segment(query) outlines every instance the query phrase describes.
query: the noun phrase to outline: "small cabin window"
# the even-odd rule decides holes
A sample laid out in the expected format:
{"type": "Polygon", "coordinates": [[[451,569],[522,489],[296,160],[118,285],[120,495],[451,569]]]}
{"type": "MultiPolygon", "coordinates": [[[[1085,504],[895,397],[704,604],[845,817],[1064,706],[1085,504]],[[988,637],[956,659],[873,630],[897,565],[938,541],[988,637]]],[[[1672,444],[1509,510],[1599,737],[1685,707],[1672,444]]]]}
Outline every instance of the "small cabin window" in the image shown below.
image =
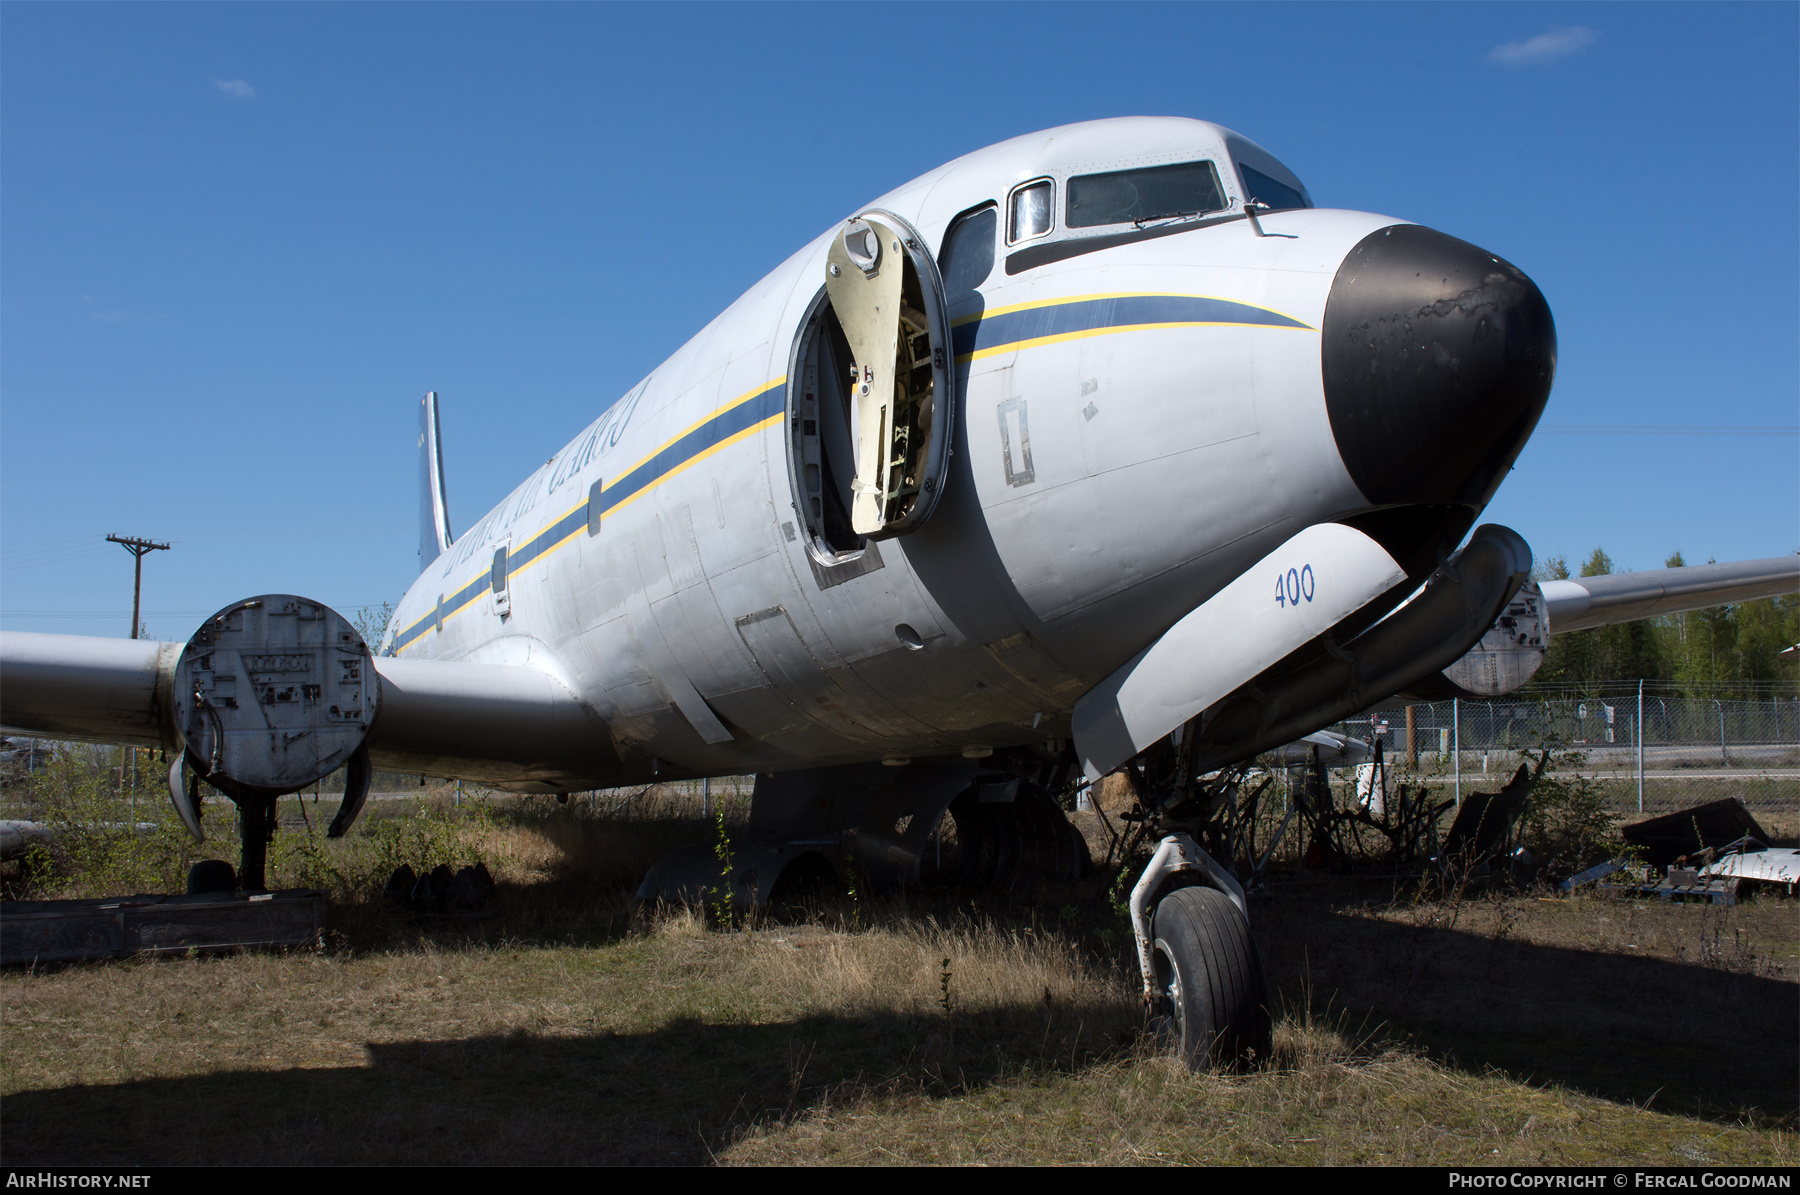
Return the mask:
{"type": "Polygon", "coordinates": [[[1066,223],[1071,229],[1121,223],[1133,223],[1224,210],[1227,206],[1216,169],[1210,160],[1072,177],[1068,183],[1066,223]]]}
{"type": "Polygon", "coordinates": [[[1014,190],[1010,202],[1008,240],[1013,243],[1045,235],[1051,230],[1052,222],[1054,183],[1045,179],[1028,183],[1014,190]]]}
{"type": "Polygon", "coordinates": [[[1243,177],[1245,194],[1250,198],[1274,210],[1302,209],[1308,206],[1302,195],[1294,189],[1240,162],[1239,167],[1243,177]]]}
{"type": "Polygon", "coordinates": [[[982,209],[960,217],[948,232],[939,260],[948,302],[953,305],[960,299],[979,289],[991,273],[996,259],[997,210],[991,202],[982,209]]]}
{"type": "Polygon", "coordinates": [[[590,487],[587,508],[587,533],[590,537],[598,535],[601,529],[603,508],[602,507],[603,478],[596,478],[590,487]]]}

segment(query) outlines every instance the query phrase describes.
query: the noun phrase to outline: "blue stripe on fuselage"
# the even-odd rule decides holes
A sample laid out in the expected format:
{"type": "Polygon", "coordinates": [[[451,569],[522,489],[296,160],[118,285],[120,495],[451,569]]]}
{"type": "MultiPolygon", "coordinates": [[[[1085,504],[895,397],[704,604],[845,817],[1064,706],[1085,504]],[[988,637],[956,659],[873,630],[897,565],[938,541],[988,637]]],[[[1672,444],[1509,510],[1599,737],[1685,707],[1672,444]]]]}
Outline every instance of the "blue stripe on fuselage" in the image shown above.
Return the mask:
{"type": "MultiPolygon", "coordinates": [[[[649,489],[693,459],[726,440],[767,419],[785,413],[785,385],[778,383],[727,409],[673,441],[619,479],[605,485],[601,495],[601,515],[649,489]]],[[[588,522],[591,498],[507,553],[507,576],[526,568],[588,522]]],[[[443,598],[431,611],[397,635],[391,650],[401,651],[438,625],[440,615],[446,618],[492,589],[491,572],[485,572],[456,592],[443,598]]]]}
{"type": "Polygon", "coordinates": [[[1305,324],[1286,315],[1246,303],[1204,296],[1158,295],[1120,295],[1033,306],[1022,310],[1006,311],[952,328],[953,347],[956,357],[1024,341],[1110,327],[1202,323],[1307,328],[1305,324]]]}

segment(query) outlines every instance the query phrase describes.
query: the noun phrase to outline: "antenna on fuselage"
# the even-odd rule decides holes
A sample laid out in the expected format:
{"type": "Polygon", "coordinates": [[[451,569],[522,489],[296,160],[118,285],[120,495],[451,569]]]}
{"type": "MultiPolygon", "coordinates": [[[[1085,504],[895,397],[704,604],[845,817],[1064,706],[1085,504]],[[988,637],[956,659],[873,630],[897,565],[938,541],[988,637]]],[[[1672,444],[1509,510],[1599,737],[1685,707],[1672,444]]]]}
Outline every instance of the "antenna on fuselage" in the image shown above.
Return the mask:
{"type": "Polygon", "coordinates": [[[419,442],[420,482],[420,572],[430,566],[441,553],[449,548],[453,540],[448,517],[436,392],[427,392],[421,401],[419,442]]]}

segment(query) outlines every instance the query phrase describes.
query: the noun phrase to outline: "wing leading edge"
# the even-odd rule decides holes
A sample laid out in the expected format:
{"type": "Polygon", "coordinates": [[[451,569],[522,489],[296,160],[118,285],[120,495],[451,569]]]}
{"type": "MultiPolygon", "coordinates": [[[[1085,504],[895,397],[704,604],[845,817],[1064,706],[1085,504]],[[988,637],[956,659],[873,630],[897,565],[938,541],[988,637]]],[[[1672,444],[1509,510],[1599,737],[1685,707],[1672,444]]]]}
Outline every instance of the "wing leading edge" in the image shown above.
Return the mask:
{"type": "Polygon", "coordinates": [[[1800,593],[1800,555],[1541,582],[1541,587],[1553,635],[1722,605],[1800,593]]]}

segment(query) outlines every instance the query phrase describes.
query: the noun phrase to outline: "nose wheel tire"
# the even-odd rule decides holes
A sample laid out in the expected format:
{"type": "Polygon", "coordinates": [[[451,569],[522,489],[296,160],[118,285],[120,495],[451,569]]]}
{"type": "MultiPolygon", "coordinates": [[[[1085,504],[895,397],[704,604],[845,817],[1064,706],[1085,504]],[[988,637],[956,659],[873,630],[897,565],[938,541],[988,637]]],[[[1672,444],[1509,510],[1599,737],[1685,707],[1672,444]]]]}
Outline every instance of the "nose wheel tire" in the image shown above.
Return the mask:
{"type": "Polygon", "coordinates": [[[1158,1039],[1179,1054],[1192,1069],[1247,1070],[1265,1064],[1271,1055],[1272,1033],[1264,973],[1244,916],[1226,895],[1209,887],[1186,887],[1169,894],[1157,905],[1152,923],[1156,994],[1152,1028],[1158,1039]]]}

